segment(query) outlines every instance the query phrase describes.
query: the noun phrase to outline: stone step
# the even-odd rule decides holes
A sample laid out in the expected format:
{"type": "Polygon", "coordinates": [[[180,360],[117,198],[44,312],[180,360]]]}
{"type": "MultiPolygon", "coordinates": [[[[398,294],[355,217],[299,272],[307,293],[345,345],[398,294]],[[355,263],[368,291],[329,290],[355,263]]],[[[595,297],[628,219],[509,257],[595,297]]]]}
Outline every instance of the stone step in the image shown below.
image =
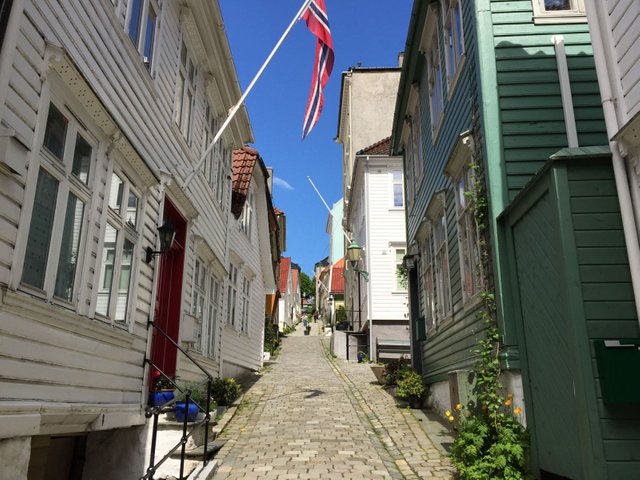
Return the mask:
{"type": "MultiPolygon", "coordinates": [[[[204,453],[204,444],[198,447],[185,450],[185,458],[189,460],[202,460],[204,453]]],[[[207,458],[210,458],[216,453],[224,446],[225,442],[219,441],[209,441],[207,448],[207,458]]],[[[175,459],[180,459],[181,453],[180,448],[172,454],[170,458],[175,459]]]]}

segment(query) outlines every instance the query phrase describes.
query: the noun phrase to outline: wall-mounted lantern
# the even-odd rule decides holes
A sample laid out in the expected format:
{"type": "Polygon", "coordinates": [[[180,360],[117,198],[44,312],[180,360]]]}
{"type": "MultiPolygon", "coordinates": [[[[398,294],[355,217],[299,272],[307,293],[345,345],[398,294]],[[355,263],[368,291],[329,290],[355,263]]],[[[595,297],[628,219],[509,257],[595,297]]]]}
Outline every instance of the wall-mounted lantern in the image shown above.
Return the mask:
{"type": "Polygon", "coordinates": [[[150,263],[154,256],[161,255],[167,253],[171,248],[173,244],[175,238],[176,232],[175,227],[167,220],[163,225],[158,228],[158,233],[160,246],[160,250],[156,251],[153,250],[152,247],[147,247],[146,251],[146,255],[145,262],[150,263]]]}

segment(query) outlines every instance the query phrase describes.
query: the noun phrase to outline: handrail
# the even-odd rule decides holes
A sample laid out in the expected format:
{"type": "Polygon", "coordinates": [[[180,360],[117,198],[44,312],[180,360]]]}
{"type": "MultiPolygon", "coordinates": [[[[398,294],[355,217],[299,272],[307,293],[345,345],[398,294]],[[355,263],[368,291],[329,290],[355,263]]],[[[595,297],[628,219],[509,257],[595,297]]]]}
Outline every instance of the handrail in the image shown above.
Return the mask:
{"type": "Polygon", "coordinates": [[[182,353],[195,365],[206,375],[208,379],[214,379],[205,368],[198,362],[185,350],[172,338],[152,321],[150,319],[147,324],[150,325],[158,331],[166,339],[172,344],[182,353]]]}
{"type": "Polygon", "coordinates": [[[183,422],[182,435],[180,440],[159,462],[155,463],[155,453],[157,442],[158,420],[162,410],[178,401],[177,396],[159,406],[146,408],[146,418],[154,417],[153,424],[149,465],[144,476],[140,477],[140,480],[153,480],[156,470],[181,446],[180,463],[180,480],[184,480],[184,466],[187,440],[191,437],[197,428],[204,424],[204,442],[203,463],[206,467],[208,460],[208,452],[210,413],[213,376],[185,350],[165,332],[151,321],[147,324],[150,325],[172,344],[206,375],[206,379],[197,385],[207,385],[206,407],[204,408],[196,402],[191,400],[191,389],[183,389],[149,358],[145,358],[145,364],[148,364],[162,375],[176,389],[185,396],[185,414],[183,422]],[[199,422],[195,422],[191,431],[187,432],[189,404],[194,404],[200,412],[204,412],[205,418],[199,422]]]}

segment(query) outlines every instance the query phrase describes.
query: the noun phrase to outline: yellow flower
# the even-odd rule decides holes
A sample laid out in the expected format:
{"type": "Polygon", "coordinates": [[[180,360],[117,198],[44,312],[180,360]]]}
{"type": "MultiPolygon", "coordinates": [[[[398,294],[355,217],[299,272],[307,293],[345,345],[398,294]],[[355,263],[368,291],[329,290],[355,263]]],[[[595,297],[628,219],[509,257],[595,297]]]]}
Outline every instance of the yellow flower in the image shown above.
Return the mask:
{"type": "Polygon", "coordinates": [[[449,416],[449,420],[452,421],[454,421],[454,417],[453,416],[449,416]]]}
{"type": "Polygon", "coordinates": [[[451,416],[451,413],[448,409],[445,413],[446,416],[449,417],[451,416]]]}
{"type": "Polygon", "coordinates": [[[506,406],[510,406],[512,402],[510,399],[508,400],[506,400],[505,403],[506,406]]]}
{"type": "Polygon", "coordinates": [[[514,409],[514,413],[518,415],[522,412],[522,409],[519,407],[517,407],[514,409]]]}
{"type": "Polygon", "coordinates": [[[507,398],[510,399],[514,398],[513,397],[513,395],[514,394],[511,393],[507,394],[507,398]]]}
{"type": "Polygon", "coordinates": [[[462,409],[462,405],[461,404],[457,404],[455,407],[456,410],[460,411],[462,409]]]}
{"type": "Polygon", "coordinates": [[[482,410],[485,411],[487,410],[487,406],[483,404],[482,406],[482,410]]]}

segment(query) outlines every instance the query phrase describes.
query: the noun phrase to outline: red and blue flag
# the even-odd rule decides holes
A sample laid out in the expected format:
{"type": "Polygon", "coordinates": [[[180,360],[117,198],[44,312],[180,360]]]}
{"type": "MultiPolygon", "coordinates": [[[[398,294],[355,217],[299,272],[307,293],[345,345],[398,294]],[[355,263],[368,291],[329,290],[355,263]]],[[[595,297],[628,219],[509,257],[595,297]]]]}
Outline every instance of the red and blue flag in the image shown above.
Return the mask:
{"type": "Polygon", "coordinates": [[[312,0],[310,4],[301,17],[306,23],[310,31],[317,37],[315,61],[311,89],[304,118],[302,139],[304,139],[309,133],[318,120],[322,111],[324,100],[323,89],[328,81],[334,65],[334,54],[331,35],[324,0],[312,0]]]}

